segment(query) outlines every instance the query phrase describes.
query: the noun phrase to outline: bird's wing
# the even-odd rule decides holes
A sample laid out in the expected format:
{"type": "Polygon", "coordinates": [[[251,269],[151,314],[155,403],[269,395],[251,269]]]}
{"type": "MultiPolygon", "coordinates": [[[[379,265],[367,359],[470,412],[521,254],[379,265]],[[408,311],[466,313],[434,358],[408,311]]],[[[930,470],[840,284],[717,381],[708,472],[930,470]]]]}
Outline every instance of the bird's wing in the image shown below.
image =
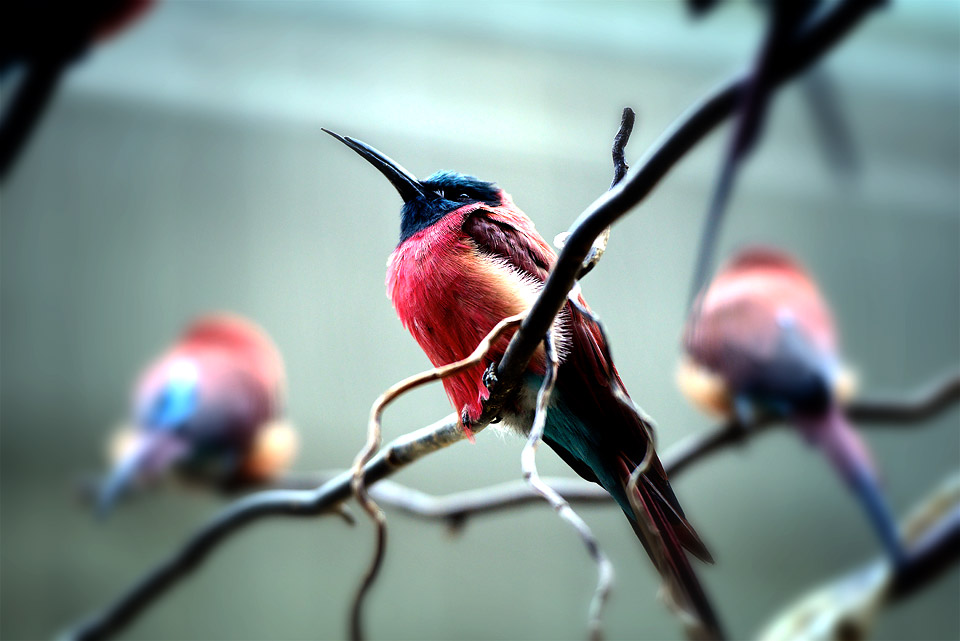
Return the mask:
{"type": "Polygon", "coordinates": [[[481,252],[504,260],[516,270],[541,282],[545,280],[556,259],[556,254],[538,233],[530,219],[523,214],[505,210],[495,211],[483,208],[475,210],[466,217],[462,227],[463,231],[476,245],[481,252]]]}

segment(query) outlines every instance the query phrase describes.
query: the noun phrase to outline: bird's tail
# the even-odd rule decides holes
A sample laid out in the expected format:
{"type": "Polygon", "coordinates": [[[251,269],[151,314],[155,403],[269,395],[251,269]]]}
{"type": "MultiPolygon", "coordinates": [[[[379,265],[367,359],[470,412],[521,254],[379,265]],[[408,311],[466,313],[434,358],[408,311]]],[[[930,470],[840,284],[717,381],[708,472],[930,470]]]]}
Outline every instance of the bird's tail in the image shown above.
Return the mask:
{"type": "MultiPolygon", "coordinates": [[[[704,562],[712,563],[713,559],[691,525],[686,521],[659,460],[654,452],[646,469],[638,478],[630,512],[625,512],[635,532],[664,580],[668,604],[680,613],[692,639],[715,640],[725,639],[723,626],[693,568],[687,555],[688,550],[704,562]]],[[[626,495],[633,465],[621,458],[622,492],[626,495]]]]}
{"type": "Polygon", "coordinates": [[[867,447],[858,433],[847,420],[841,408],[834,407],[822,417],[800,421],[800,426],[806,437],[823,451],[841,476],[861,500],[876,531],[893,562],[901,562],[905,556],[895,518],[880,488],[879,474],[867,447]]]}

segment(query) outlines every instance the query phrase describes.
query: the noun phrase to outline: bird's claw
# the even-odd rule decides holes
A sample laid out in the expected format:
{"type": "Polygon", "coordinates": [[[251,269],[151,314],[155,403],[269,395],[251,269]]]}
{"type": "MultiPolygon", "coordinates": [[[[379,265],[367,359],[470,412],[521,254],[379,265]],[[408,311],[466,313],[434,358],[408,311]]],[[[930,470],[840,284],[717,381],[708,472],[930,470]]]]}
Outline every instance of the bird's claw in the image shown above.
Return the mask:
{"type": "Polygon", "coordinates": [[[470,419],[468,411],[465,407],[461,412],[460,417],[460,421],[462,429],[468,441],[472,443],[475,443],[474,433],[472,427],[473,421],[470,419]]]}
{"type": "Polygon", "coordinates": [[[482,380],[483,384],[488,390],[492,390],[499,382],[496,372],[497,368],[497,363],[491,363],[486,369],[483,375],[482,380]]]}

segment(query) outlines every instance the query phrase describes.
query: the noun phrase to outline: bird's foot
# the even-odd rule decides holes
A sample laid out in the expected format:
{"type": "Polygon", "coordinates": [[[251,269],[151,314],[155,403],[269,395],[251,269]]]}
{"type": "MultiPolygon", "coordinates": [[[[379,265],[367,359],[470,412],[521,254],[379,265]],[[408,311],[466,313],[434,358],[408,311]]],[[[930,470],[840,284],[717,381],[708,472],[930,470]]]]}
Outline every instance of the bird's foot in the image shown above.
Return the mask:
{"type": "Polygon", "coordinates": [[[486,369],[483,375],[482,380],[483,384],[488,390],[492,390],[499,382],[496,372],[497,370],[497,363],[491,363],[486,369]]]}
{"type": "Polygon", "coordinates": [[[460,417],[460,421],[462,429],[467,439],[471,443],[475,443],[475,437],[472,428],[473,421],[470,419],[469,414],[465,407],[461,412],[460,417]]]}

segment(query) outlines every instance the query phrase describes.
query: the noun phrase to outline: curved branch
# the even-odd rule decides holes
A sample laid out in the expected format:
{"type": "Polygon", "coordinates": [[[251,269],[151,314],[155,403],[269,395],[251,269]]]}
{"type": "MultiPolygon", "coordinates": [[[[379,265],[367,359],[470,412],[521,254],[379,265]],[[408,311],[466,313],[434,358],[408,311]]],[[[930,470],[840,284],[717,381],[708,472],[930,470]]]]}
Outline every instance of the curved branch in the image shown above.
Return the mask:
{"type": "Polygon", "coordinates": [[[763,641],[784,641],[802,638],[821,641],[837,641],[868,638],[871,627],[884,606],[904,599],[933,581],[960,559],[960,473],[955,473],[930,494],[907,519],[902,527],[908,546],[906,559],[894,568],[885,556],[833,580],[792,604],[769,623],[758,637],[763,641]]]}
{"type": "MultiPolygon", "coordinates": [[[[243,527],[262,518],[272,516],[314,517],[336,511],[338,505],[352,496],[352,474],[347,470],[316,489],[308,491],[286,490],[267,490],[239,499],[206,523],[181,547],[141,579],[116,601],[63,635],[65,639],[85,640],[104,639],[119,633],[150,605],[207,559],[221,541],[243,527]]],[[[367,484],[371,484],[414,462],[424,456],[462,440],[463,433],[456,415],[451,415],[440,421],[395,439],[364,466],[363,477],[367,484]]]]}
{"type": "Polygon", "coordinates": [[[588,621],[591,641],[599,641],[603,638],[602,621],[602,611],[613,585],[614,568],[608,556],[604,553],[591,529],[556,490],[542,481],[536,463],[536,451],[543,438],[550,401],[558,371],[558,362],[554,349],[551,330],[544,339],[544,350],[547,363],[545,374],[537,395],[535,414],[527,441],[521,453],[521,466],[524,480],[532,491],[547,502],[560,517],[571,525],[578,533],[597,569],[597,583],[590,604],[588,621]]]}
{"type": "MultiPolygon", "coordinates": [[[[379,572],[386,549],[386,517],[369,495],[364,474],[364,467],[374,455],[382,440],[381,418],[387,406],[402,395],[427,383],[447,378],[481,363],[496,341],[507,331],[519,324],[525,314],[521,313],[501,320],[480,342],[471,354],[464,359],[411,376],[393,385],[376,399],[371,408],[368,424],[368,435],[366,443],[357,456],[351,470],[351,485],[353,492],[361,506],[374,523],[376,530],[376,544],[373,558],[357,592],[351,609],[350,626],[350,639],[359,640],[363,638],[362,609],[365,599],[379,572]]],[[[472,434],[461,422],[461,429],[466,437],[473,439],[472,434]]]]}
{"type": "MultiPolygon", "coordinates": [[[[598,235],[646,197],[671,168],[711,131],[734,111],[749,79],[746,73],[726,83],[686,113],[654,146],[617,186],[600,197],[581,214],[572,226],[558,259],[528,316],[511,341],[497,369],[497,377],[503,381],[518,381],[543,337],[562,307],[588,253],[598,235]]],[[[879,2],[863,0],[843,0],[797,37],[795,46],[781,56],[770,71],[771,86],[776,87],[806,68],[841,40],[879,2]]]]}

